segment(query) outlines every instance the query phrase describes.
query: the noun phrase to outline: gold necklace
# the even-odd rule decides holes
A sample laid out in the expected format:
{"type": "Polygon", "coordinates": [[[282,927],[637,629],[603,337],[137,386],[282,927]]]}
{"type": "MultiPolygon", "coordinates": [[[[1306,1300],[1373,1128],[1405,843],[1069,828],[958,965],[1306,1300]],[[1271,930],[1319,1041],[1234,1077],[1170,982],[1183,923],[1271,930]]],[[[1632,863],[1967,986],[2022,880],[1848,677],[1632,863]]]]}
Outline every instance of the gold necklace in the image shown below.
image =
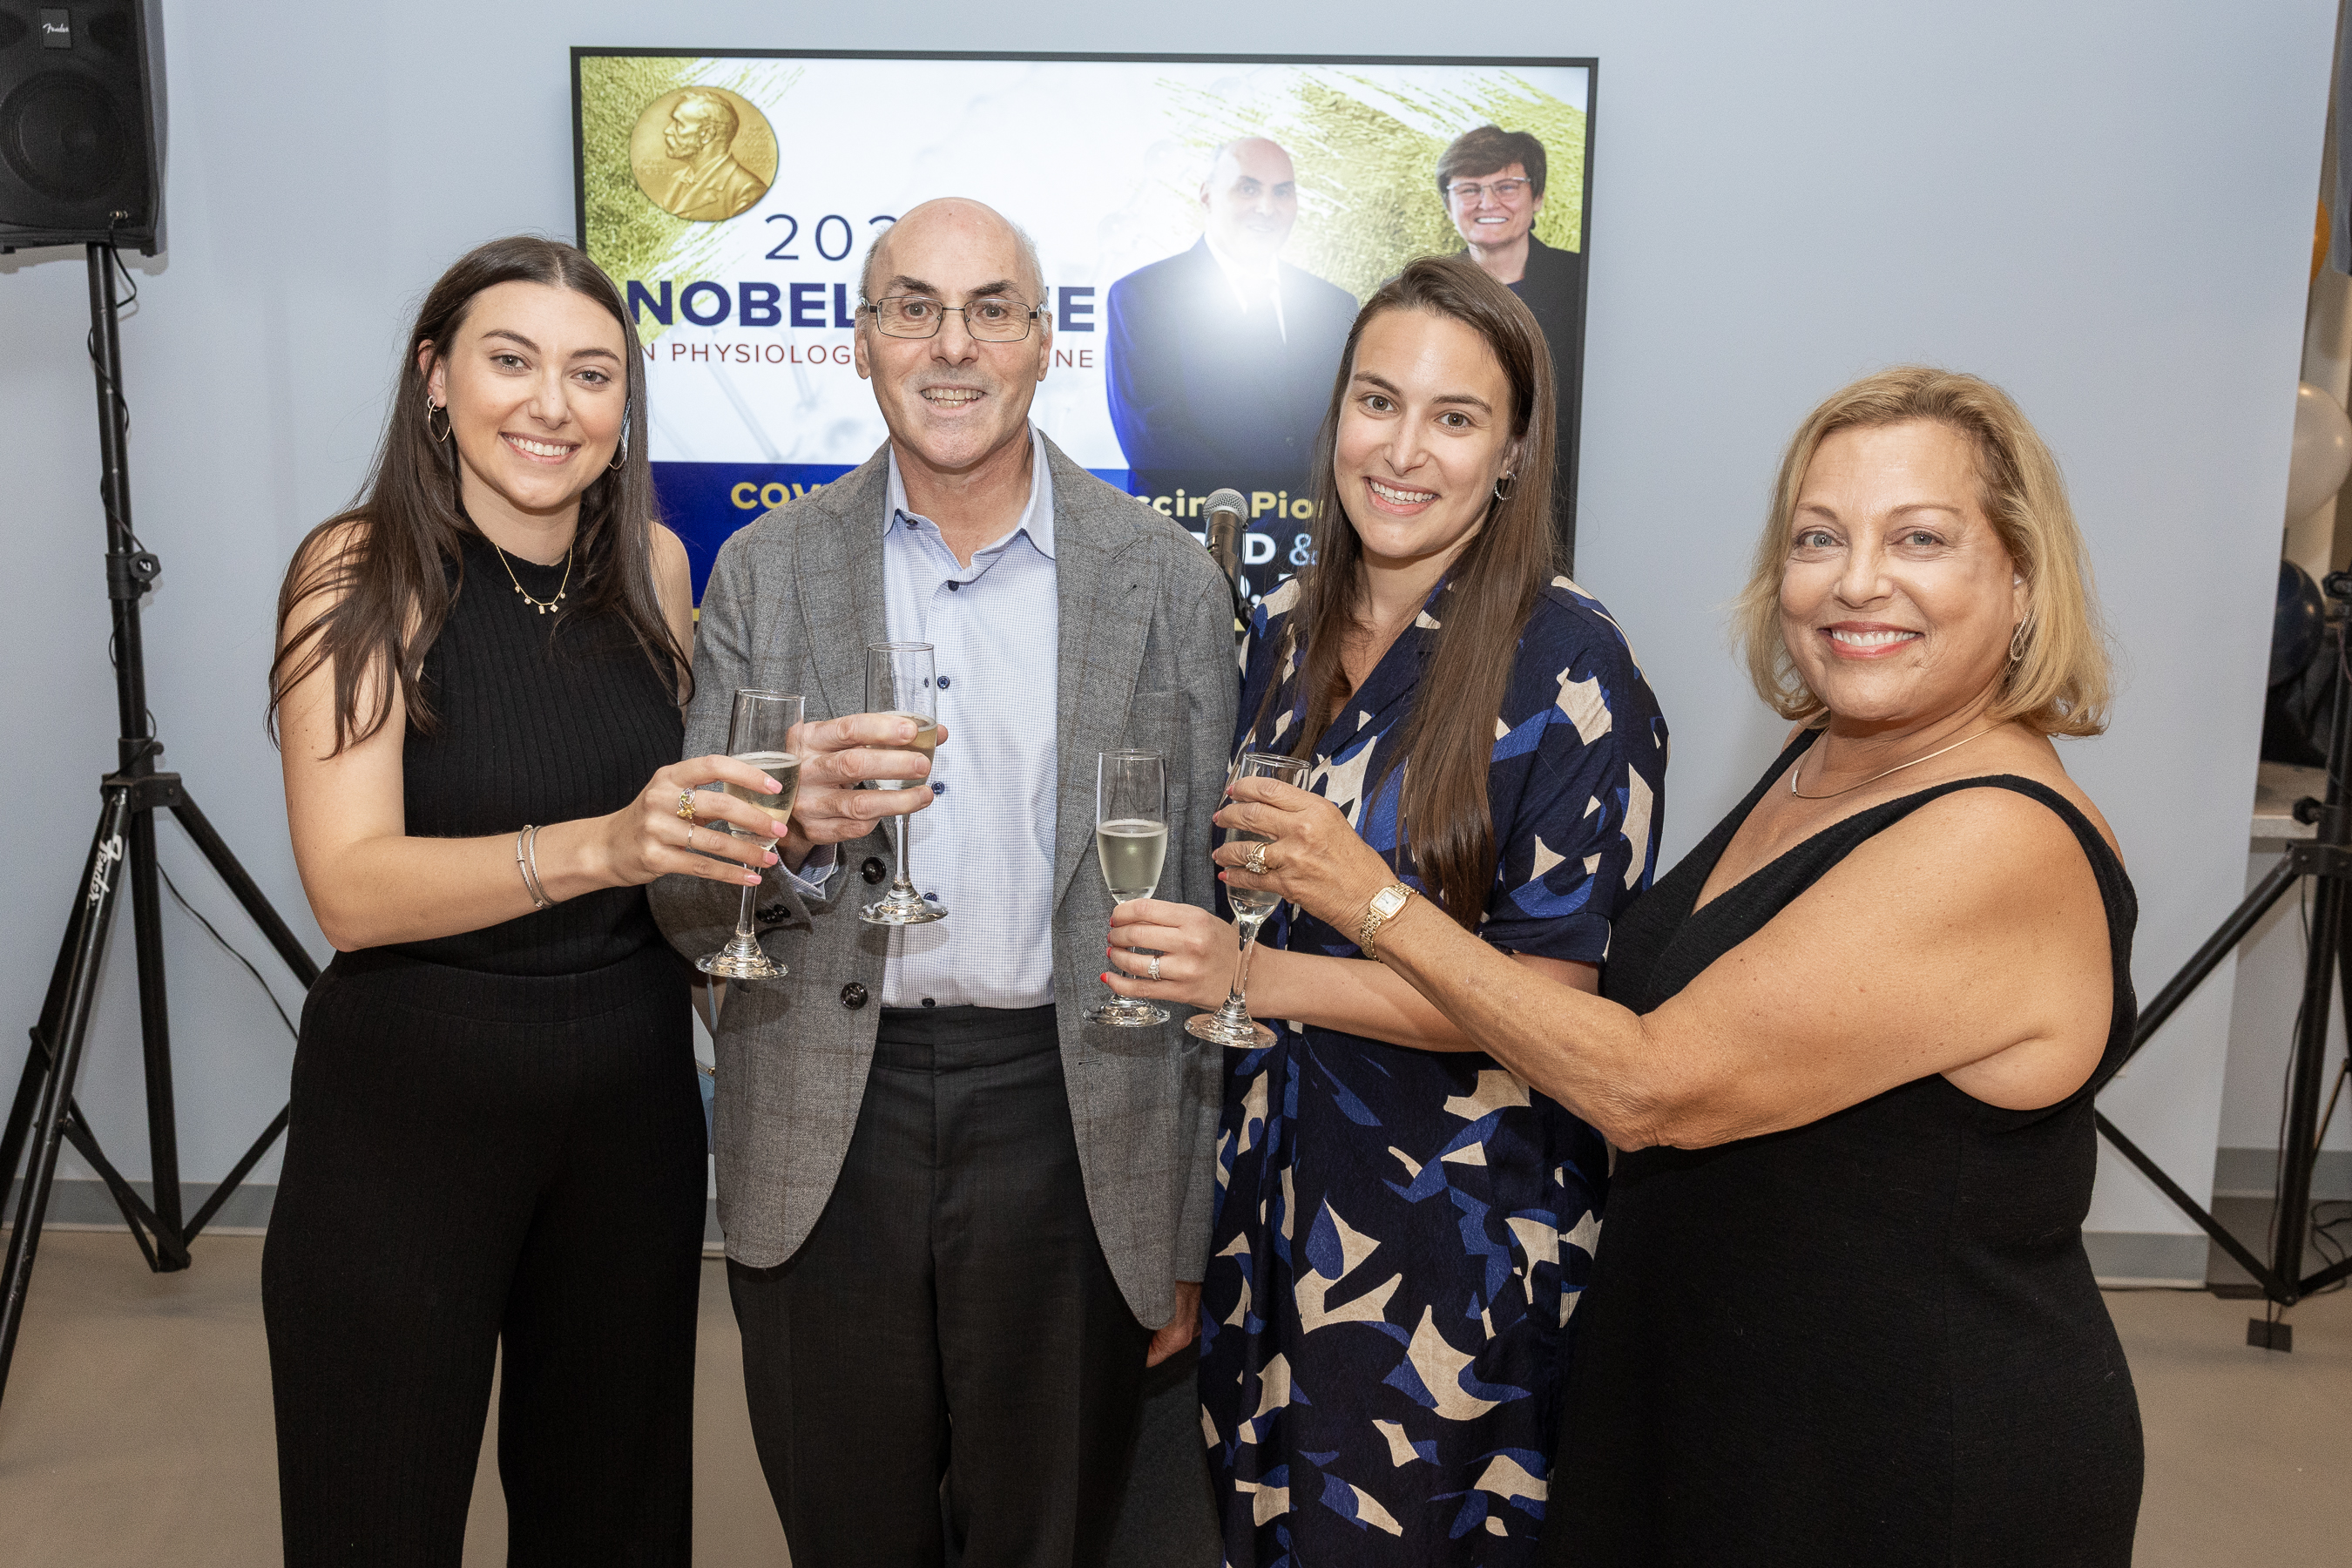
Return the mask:
{"type": "Polygon", "coordinates": [[[1797,779],[1801,764],[1801,758],[1789,769],[1790,792],[1794,798],[1811,801],[1830,799],[1853,792],[1898,772],[1943,755],[2002,726],[1995,724],[1930,753],[1888,769],[1843,789],[1820,795],[1804,795],[1797,790],[1797,779]]]}
{"type": "Polygon", "coordinates": [[[540,615],[543,616],[556,609],[564,597],[572,564],[572,548],[568,545],[564,560],[564,574],[556,595],[551,600],[541,601],[533,597],[524,590],[501,548],[485,536],[486,542],[490,542],[518,595],[540,615]]]}

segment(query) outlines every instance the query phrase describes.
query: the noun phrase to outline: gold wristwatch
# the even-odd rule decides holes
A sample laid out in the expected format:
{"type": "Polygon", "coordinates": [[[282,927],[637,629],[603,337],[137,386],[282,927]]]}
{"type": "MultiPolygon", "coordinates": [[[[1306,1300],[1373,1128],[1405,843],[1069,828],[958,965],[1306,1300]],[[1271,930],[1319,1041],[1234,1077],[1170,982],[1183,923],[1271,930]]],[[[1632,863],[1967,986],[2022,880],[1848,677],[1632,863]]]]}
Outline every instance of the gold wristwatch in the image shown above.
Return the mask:
{"type": "Polygon", "coordinates": [[[1376,893],[1370,900],[1358,927],[1358,945],[1367,957],[1378,960],[1377,935],[1381,929],[1400,913],[1412,895],[1412,889],[1402,883],[1393,883],[1376,893]]]}

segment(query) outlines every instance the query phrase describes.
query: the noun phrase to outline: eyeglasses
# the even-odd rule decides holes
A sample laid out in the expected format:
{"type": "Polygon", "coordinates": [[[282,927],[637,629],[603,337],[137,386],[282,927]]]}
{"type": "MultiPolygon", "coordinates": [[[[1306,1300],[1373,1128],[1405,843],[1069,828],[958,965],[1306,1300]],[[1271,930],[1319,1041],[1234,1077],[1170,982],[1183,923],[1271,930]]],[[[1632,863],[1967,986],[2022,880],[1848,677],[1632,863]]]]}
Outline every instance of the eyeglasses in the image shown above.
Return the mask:
{"type": "Polygon", "coordinates": [[[1026,338],[1042,310],[1012,299],[984,297],[953,308],[924,295],[890,296],[864,305],[884,334],[905,339],[929,339],[937,335],[948,312],[963,314],[966,331],[975,340],[994,342],[1016,342],[1026,338]]]}
{"type": "Polygon", "coordinates": [[[1447,194],[1451,198],[1466,204],[1478,202],[1483,192],[1490,194],[1498,201],[1508,202],[1516,199],[1530,187],[1531,181],[1526,178],[1507,178],[1486,182],[1483,186],[1477,182],[1454,181],[1448,184],[1447,194]]]}

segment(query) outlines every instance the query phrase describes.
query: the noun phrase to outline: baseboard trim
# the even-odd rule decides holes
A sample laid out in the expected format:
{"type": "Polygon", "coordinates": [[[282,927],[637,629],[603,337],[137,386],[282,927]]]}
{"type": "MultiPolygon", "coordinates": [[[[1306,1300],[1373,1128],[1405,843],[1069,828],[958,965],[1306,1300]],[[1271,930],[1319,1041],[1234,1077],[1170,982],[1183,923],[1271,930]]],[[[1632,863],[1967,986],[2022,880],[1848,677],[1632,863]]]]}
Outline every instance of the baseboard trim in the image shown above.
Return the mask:
{"type": "MultiPolygon", "coordinates": [[[[2268,1200],[2273,1197],[2280,1152],[2271,1148],[2223,1147],[2217,1150],[2214,1183],[2214,1197],[2249,1197],[2268,1200]]],[[[2315,1164],[2312,1197],[2319,1201],[2352,1201],[2352,1151],[2321,1150],[2315,1164]]]]}
{"type": "MultiPolygon", "coordinates": [[[[2085,1232],[2084,1240],[2095,1276],[2104,1286],[2203,1285],[2208,1243],[2203,1234],[2085,1232]]],[[[124,1223],[104,1183],[86,1179],[59,1179],[53,1186],[44,1226],[58,1230],[113,1230],[124,1223]]],[[[266,1229],[276,1190],[274,1184],[247,1184],[234,1193],[206,1229],[208,1235],[260,1236],[266,1229]]],[[[2324,1191],[2316,1181],[2314,1196],[2352,1198],[2352,1154],[2323,1153],[2321,1177],[2342,1184],[2324,1191]]],[[[2223,1162],[2239,1155],[2243,1170],[2253,1170],[2258,1156],[2267,1197],[2271,1151],[2222,1150],[2223,1162]]],[[[215,1184],[189,1182],[183,1186],[184,1206],[191,1213],[210,1198],[215,1184]]],[[[706,1205],[705,1251],[713,1254],[723,1248],[714,1200],[706,1205]]],[[[13,1224],[15,1198],[12,1187],[0,1231],[13,1224]]],[[[150,1184],[142,1181],[131,1184],[143,1198],[152,1198],[150,1184]]]]}
{"type": "MultiPolygon", "coordinates": [[[[105,1184],[93,1178],[60,1179],[53,1182],[43,1228],[62,1231],[115,1230],[124,1227],[123,1218],[105,1184]]],[[[265,1234],[276,1191],[274,1184],[246,1184],[234,1192],[202,1234],[256,1237],[265,1234]]],[[[192,1214],[210,1199],[217,1183],[183,1183],[183,1211],[192,1214]]],[[[704,1238],[706,1254],[723,1249],[715,1201],[707,1199],[704,1238]]],[[[9,1184],[5,1210],[0,1210],[0,1233],[13,1228],[16,1202],[16,1184],[9,1184]]],[[[131,1184],[143,1200],[152,1201],[152,1184],[142,1180],[131,1184]]]]}
{"type": "Polygon", "coordinates": [[[2123,1288],[2157,1286],[2201,1288],[2205,1281],[2209,1241],[2204,1234],[2105,1232],[2084,1232],[2083,1240],[2095,1277],[2102,1287],[2123,1288]]]}

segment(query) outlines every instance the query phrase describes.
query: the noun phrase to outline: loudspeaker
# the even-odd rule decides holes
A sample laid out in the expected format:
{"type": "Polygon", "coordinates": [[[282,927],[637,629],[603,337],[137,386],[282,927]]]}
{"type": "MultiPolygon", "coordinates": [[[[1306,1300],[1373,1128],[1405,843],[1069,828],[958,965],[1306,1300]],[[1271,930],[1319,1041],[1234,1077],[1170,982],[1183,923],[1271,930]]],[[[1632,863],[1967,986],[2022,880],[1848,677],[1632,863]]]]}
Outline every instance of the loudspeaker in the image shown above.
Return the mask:
{"type": "Polygon", "coordinates": [[[161,0],[90,0],[64,5],[0,0],[0,253],[29,247],[110,243],[152,256],[162,249],[165,118],[161,0]]]}

